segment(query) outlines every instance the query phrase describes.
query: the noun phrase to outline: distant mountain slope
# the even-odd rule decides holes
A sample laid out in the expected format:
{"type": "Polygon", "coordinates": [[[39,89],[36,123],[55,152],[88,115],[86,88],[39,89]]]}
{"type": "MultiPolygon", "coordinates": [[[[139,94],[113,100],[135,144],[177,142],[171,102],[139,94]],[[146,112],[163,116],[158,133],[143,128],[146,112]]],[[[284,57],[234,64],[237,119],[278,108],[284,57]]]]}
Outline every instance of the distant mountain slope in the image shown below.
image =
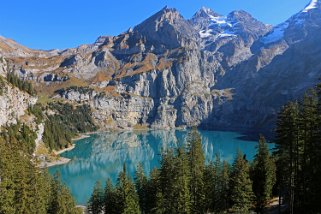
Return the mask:
{"type": "Polygon", "coordinates": [[[233,101],[221,106],[215,110],[216,120],[214,125],[220,127],[232,128],[246,130],[254,130],[259,129],[270,132],[275,122],[276,115],[280,107],[288,101],[300,98],[308,88],[312,87],[319,82],[321,75],[321,46],[319,45],[321,41],[321,6],[320,1],[313,1],[307,7],[284,22],[275,27],[268,33],[255,42],[252,47],[253,56],[248,60],[236,67],[228,74],[221,79],[215,87],[220,88],[233,87],[235,94],[233,101]]]}

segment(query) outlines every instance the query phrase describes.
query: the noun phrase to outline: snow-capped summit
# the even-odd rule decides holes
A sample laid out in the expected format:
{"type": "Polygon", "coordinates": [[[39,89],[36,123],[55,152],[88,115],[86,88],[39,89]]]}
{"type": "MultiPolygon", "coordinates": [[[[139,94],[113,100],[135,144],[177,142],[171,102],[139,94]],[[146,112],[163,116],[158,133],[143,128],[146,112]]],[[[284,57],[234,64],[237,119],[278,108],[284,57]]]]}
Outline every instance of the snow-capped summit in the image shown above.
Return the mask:
{"type": "Polygon", "coordinates": [[[288,43],[296,43],[303,40],[307,36],[309,31],[317,26],[321,26],[321,0],[313,0],[302,10],[294,15],[284,22],[274,27],[270,32],[260,39],[261,42],[266,45],[279,42],[284,40],[288,43]]]}
{"type": "Polygon", "coordinates": [[[311,2],[306,6],[304,10],[301,11],[305,13],[308,12],[309,12],[309,11],[314,9],[321,8],[321,1],[319,0],[311,0],[311,2]]]}
{"type": "Polygon", "coordinates": [[[227,21],[227,17],[221,15],[215,12],[211,9],[204,7],[203,6],[200,10],[195,13],[191,20],[192,20],[195,22],[199,22],[200,20],[210,22],[207,24],[213,24],[222,25],[226,25],[224,24],[230,25],[227,21]]]}
{"type": "Polygon", "coordinates": [[[204,39],[210,37],[215,37],[214,40],[224,37],[234,36],[234,35],[231,28],[232,28],[232,24],[228,21],[226,16],[223,16],[206,7],[202,7],[199,11],[196,12],[190,21],[198,32],[199,32],[199,36],[204,39]]]}
{"type": "Polygon", "coordinates": [[[209,14],[213,12],[211,9],[204,6],[202,6],[200,10],[201,11],[205,12],[205,13],[209,14]]]}
{"type": "Polygon", "coordinates": [[[248,13],[244,11],[234,11],[226,16],[221,15],[208,8],[202,7],[199,11],[195,13],[195,14],[190,21],[194,27],[199,33],[200,38],[204,40],[213,42],[224,39],[224,40],[228,39],[229,40],[240,36],[247,42],[252,39],[249,37],[257,38],[261,35],[268,31],[270,27],[263,24],[255,19],[248,13]]]}

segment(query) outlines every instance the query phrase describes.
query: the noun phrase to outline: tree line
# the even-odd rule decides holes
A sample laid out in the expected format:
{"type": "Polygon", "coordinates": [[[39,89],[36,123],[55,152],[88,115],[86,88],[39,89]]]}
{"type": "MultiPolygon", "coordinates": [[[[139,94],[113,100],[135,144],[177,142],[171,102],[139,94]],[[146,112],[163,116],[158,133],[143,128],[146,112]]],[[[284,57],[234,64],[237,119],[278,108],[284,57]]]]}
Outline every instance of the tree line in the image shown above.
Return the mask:
{"type": "Polygon", "coordinates": [[[13,85],[17,87],[21,90],[26,92],[31,95],[36,95],[36,92],[33,87],[31,82],[24,80],[20,79],[18,75],[17,75],[13,72],[7,72],[7,81],[11,83],[13,85]]]}
{"type": "MultiPolygon", "coordinates": [[[[97,127],[94,122],[91,116],[91,110],[89,105],[83,105],[73,106],[72,104],[59,102],[51,103],[47,108],[56,114],[46,115],[45,126],[43,138],[44,143],[51,149],[62,149],[68,147],[72,142],[72,138],[76,136],[80,133],[92,132],[97,130],[97,127]]],[[[40,118],[44,117],[38,107],[34,106],[31,110],[35,115],[40,115],[36,118],[40,118]]]]}
{"type": "Polygon", "coordinates": [[[214,162],[206,164],[200,136],[195,129],[189,134],[187,147],[183,147],[173,150],[169,150],[163,153],[162,156],[159,169],[155,169],[146,177],[142,166],[138,166],[135,175],[134,182],[129,176],[125,164],[118,178],[117,184],[114,186],[110,180],[107,180],[104,190],[99,182],[96,184],[91,197],[88,203],[88,209],[90,213],[186,213],[220,213],[224,212],[247,213],[254,209],[259,212],[263,212],[265,207],[271,198],[273,187],[276,181],[275,176],[275,166],[274,161],[270,153],[265,139],[262,137],[259,142],[257,154],[252,163],[248,162],[243,154],[239,151],[232,165],[225,161],[221,161],[217,154],[214,162]]]}
{"type": "Polygon", "coordinates": [[[321,205],[320,201],[321,197],[321,141],[321,84],[306,92],[303,99],[298,102],[291,102],[283,107],[279,114],[277,123],[276,136],[277,149],[276,153],[277,175],[279,193],[284,199],[289,208],[289,213],[321,213],[321,205]]]}
{"type": "Polygon", "coordinates": [[[36,134],[27,126],[18,122],[18,124],[4,129],[0,135],[0,214],[22,214],[46,213],[51,214],[66,213],[75,214],[82,213],[77,208],[74,200],[66,187],[61,184],[59,176],[51,177],[45,169],[36,168],[32,154],[34,150],[36,134]]]}
{"type": "MultiPolygon", "coordinates": [[[[79,214],[83,212],[80,209],[76,208],[76,204],[67,187],[61,183],[59,174],[52,176],[48,173],[47,169],[39,169],[36,165],[36,161],[33,154],[35,150],[35,141],[37,137],[36,133],[27,125],[18,121],[16,124],[6,127],[1,127],[0,134],[0,214],[32,214],[37,213],[41,214],[45,213],[52,214],[79,214]]],[[[78,133],[96,130],[96,127],[90,115],[91,111],[89,106],[84,105],[75,107],[69,104],[63,103],[52,103],[45,107],[39,104],[29,106],[28,113],[35,116],[37,124],[45,121],[45,131],[43,139],[49,148],[61,148],[67,143],[71,143],[71,138],[78,133]],[[52,115],[46,114],[47,110],[56,113],[52,115]],[[52,140],[57,140],[53,144],[52,140]]],[[[17,75],[12,72],[7,72],[7,81],[20,89],[32,95],[36,94],[30,82],[20,79],[17,75]]],[[[5,81],[0,75],[0,96],[4,91],[5,81]]]]}

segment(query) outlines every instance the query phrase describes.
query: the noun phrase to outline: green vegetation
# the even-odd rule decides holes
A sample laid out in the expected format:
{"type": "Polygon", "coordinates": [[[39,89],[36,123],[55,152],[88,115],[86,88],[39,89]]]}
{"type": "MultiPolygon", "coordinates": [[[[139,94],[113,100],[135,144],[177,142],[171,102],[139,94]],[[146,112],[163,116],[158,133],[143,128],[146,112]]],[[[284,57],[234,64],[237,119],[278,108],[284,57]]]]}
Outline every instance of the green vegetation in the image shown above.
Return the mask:
{"type": "MultiPolygon", "coordinates": [[[[113,186],[110,180],[107,181],[104,195],[100,185],[96,185],[88,205],[90,209],[90,213],[98,213],[104,209],[105,213],[177,213],[181,214],[196,213],[223,213],[227,212],[238,213],[248,213],[255,208],[256,203],[261,205],[261,200],[265,203],[272,197],[272,190],[275,180],[273,176],[264,177],[261,183],[253,181],[250,176],[250,165],[240,151],[231,167],[227,162],[222,162],[217,155],[214,163],[205,164],[205,160],[200,137],[197,131],[193,130],[188,137],[188,143],[186,148],[179,148],[175,150],[169,150],[163,153],[159,169],[154,169],[149,176],[145,176],[144,171],[140,164],[137,168],[135,178],[135,186],[126,174],[126,165],[120,174],[116,187],[113,186]],[[264,200],[260,197],[255,197],[256,195],[260,196],[264,195],[264,200]]],[[[257,175],[262,171],[261,164],[266,165],[272,161],[272,167],[266,167],[268,173],[275,175],[275,167],[273,167],[273,160],[268,152],[266,142],[262,138],[259,143],[258,152],[251,169],[251,174],[257,175]]]]}
{"type": "Polygon", "coordinates": [[[56,114],[46,116],[48,117],[45,123],[45,129],[43,139],[46,145],[51,149],[60,149],[68,147],[71,143],[73,137],[80,133],[95,131],[97,128],[92,119],[91,114],[91,110],[88,105],[72,106],[71,104],[58,102],[59,103],[50,103],[48,108],[56,114]]]}
{"type": "Polygon", "coordinates": [[[94,89],[90,88],[87,86],[86,87],[82,86],[71,86],[67,88],[66,87],[65,91],[69,91],[73,90],[71,91],[76,91],[82,94],[90,93],[94,91],[94,89]]]}
{"type": "Polygon", "coordinates": [[[88,211],[92,213],[101,213],[103,210],[104,197],[104,193],[100,182],[97,182],[94,188],[93,193],[89,201],[88,206],[88,211]]]}
{"type": "Polygon", "coordinates": [[[92,195],[88,203],[88,210],[90,213],[99,214],[103,210],[105,210],[105,213],[116,213],[137,214],[141,213],[139,206],[139,199],[137,194],[135,190],[135,186],[131,180],[127,175],[126,167],[124,164],[123,171],[119,174],[118,181],[115,188],[108,179],[104,193],[101,186],[99,182],[96,184],[92,195]]]}
{"type": "MultiPolygon", "coordinates": [[[[34,158],[36,133],[27,125],[18,122],[16,125],[2,128],[0,135],[0,214],[15,213],[23,213],[27,214],[31,213],[66,214],[73,214],[82,213],[80,209],[75,208],[76,204],[69,191],[65,186],[61,184],[59,175],[51,177],[46,170],[39,169],[35,165],[36,160],[34,158]]],[[[71,138],[82,132],[95,131],[96,127],[91,119],[89,106],[85,105],[75,107],[69,104],[59,103],[50,103],[45,107],[38,103],[28,107],[28,113],[35,116],[37,125],[45,120],[45,130],[43,140],[51,149],[62,148],[71,143],[71,138]]],[[[32,87],[31,83],[21,80],[13,73],[8,73],[7,78],[8,82],[31,95],[35,95],[35,91],[32,87]]],[[[0,96],[3,92],[5,83],[2,77],[0,77],[0,96]]]]}
{"type": "Polygon", "coordinates": [[[231,207],[233,212],[238,213],[249,213],[250,208],[252,207],[252,203],[254,202],[254,195],[252,189],[252,181],[250,180],[249,169],[249,165],[247,161],[241,152],[238,152],[235,160],[233,164],[232,171],[230,175],[230,185],[229,183],[230,193],[231,207]]]}
{"type": "Polygon", "coordinates": [[[197,130],[194,129],[188,136],[189,148],[188,159],[189,157],[189,164],[191,175],[190,185],[191,195],[192,196],[191,201],[191,212],[194,213],[204,213],[204,202],[205,198],[204,183],[204,179],[205,159],[204,154],[202,148],[201,138],[197,131],[197,130]]]}
{"type": "Polygon", "coordinates": [[[5,88],[5,82],[2,76],[0,76],[0,96],[2,96],[4,92],[5,88]]]}
{"type": "Polygon", "coordinates": [[[36,105],[30,106],[28,108],[28,113],[34,115],[36,118],[36,122],[37,124],[41,123],[44,119],[44,115],[43,110],[44,110],[41,104],[39,103],[34,104],[36,105]]]}
{"type": "Polygon", "coordinates": [[[6,128],[0,134],[0,138],[2,138],[4,142],[11,142],[9,143],[13,145],[10,145],[13,150],[15,148],[12,146],[16,146],[25,153],[29,154],[30,155],[32,154],[35,148],[35,143],[36,135],[27,125],[19,123],[6,128]]]}
{"type": "Polygon", "coordinates": [[[35,95],[36,93],[31,83],[27,81],[23,80],[22,80],[13,72],[7,72],[7,81],[11,83],[13,85],[19,88],[19,89],[28,93],[31,95],[35,95]]]}
{"type": "Polygon", "coordinates": [[[272,196],[271,194],[276,181],[276,168],[274,159],[270,155],[267,145],[263,136],[261,136],[259,142],[258,148],[258,152],[254,159],[252,166],[251,173],[251,177],[253,181],[253,190],[256,197],[256,211],[260,213],[264,211],[264,209],[267,205],[272,196]]]}
{"type": "Polygon", "coordinates": [[[321,205],[320,201],[321,195],[321,187],[320,183],[321,171],[321,145],[320,141],[321,137],[321,84],[313,89],[308,91],[301,102],[291,102],[283,107],[279,115],[277,125],[277,148],[276,157],[278,186],[280,194],[289,206],[289,213],[320,213],[321,209],[321,205]]]}
{"type": "Polygon", "coordinates": [[[8,128],[7,127],[0,137],[0,214],[15,213],[23,213],[27,214],[40,213],[47,213],[51,214],[64,213],[80,213],[75,207],[75,203],[69,192],[59,181],[58,177],[53,178],[44,170],[37,169],[31,160],[34,158],[31,156],[34,147],[35,133],[32,132],[29,127],[23,124],[18,124],[8,128]]]}

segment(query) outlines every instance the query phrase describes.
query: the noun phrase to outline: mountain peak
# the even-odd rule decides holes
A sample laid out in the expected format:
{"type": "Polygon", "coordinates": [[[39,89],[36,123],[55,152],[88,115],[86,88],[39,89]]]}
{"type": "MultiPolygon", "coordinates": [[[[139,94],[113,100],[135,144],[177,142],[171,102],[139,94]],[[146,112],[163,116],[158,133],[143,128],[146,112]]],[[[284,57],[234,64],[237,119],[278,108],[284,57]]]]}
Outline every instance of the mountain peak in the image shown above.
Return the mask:
{"type": "Polygon", "coordinates": [[[172,23],[176,20],[179,19],[183,19],[182,15],[174,8],[170,8],[167,6],[166,6],[163,8],[158,12],[149,18],[149,20],[157,20],[161,22],[166,20],[170,23],[172,23]]]}
{"type": "Polygon", "coordinates": [[[311,2],[306,6],[304,10],[301,11],[304,12],[305,12],[305,13],[310,11],[311,10],[319,8],[321,8],[321,0],[311,0],[311,2]]]}
{"type": "Polygon", "coordinates": [[[174,8],[170,8],[167,6],[166,6],[140,24],[136,26],[134,30],[139,28],[140,30],[145,29],[155,29],[157,30],[161,25],[162,27],[162,23],[166,23],[165,22],[171,25],[175,25],[174,24],[183,20],[185,20],[184,19],[180,13],[174,8]]]}
{"type": "Polygon", "coordinates": [[[172,8],[166,5],[167,6],[165,6],[159,11],[169,12],[173,12],[178,11],[174,8],[172,8]]]}
{"type": "Polygon", "coordinates": [[[219,15],[217,14],[211,9],[204,6],[200,7],[202,8],[196,13],[200,13],[208,15],[219,15]]]}
{"type": "Polygon", "coordinates": [[[193,28],[175,8],[169,8],[166,6],[158,12],[147,19],[133,29],[134,34],[139,38],[143,38],[148,40],[149,44],[144,45],[153,45],[157,50],[157,46],[159,50],[165,48],[171,49],[176,48],[182,46],[185,41],[189,41],[196,34],[193,28]]]}
{"type": "Polygon", "coordinates": [[[192,19],[203,18],[210,18],[214,16],[215,17],[221,16],[221,15],[215,12],[211,9],[203,6],[204,7],[200,7],[202,8],[200,9],[193,15],[192,19]]]}
{"type": "Polygon", "coordinates": [[[228,15],[229,18],[237,18],[235,19],[245,18],[254,19],[252,15],[249,13],[243,10],[237,10],[233,11],[230,13],[228,15]]]}

